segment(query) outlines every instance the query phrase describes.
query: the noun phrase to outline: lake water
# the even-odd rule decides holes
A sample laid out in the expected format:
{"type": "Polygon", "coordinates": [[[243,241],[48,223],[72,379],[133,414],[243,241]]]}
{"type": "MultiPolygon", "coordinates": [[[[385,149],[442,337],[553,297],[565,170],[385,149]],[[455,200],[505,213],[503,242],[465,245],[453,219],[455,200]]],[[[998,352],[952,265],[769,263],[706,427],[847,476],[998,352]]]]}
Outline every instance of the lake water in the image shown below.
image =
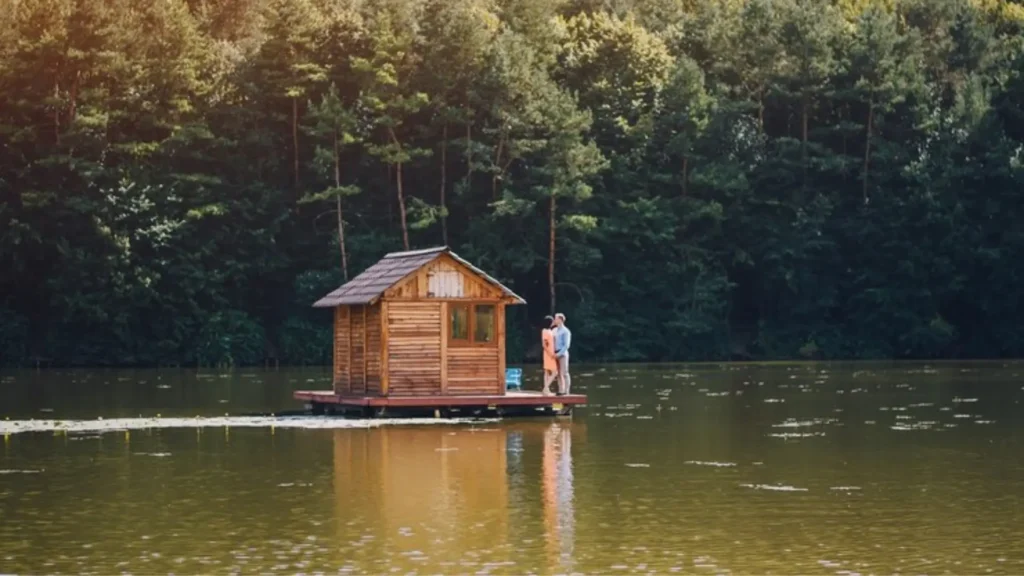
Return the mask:
{"type": "Polygon", "coordinates": [[[570,419],[408,424],[319,418],[255,417],[299,408],[290,391],[326,387],[327,374],[320,370],[241,371],[227,374],[186,371],[89,371],[4,373],[0,381],[0,573],[246,573],[551,574],[555,573],[812,574],[1022,574],[1024,564],[1024,363],[931,364],[793,364],[576,367],[573,390],[588,393],[590,402],[570,419]]]}

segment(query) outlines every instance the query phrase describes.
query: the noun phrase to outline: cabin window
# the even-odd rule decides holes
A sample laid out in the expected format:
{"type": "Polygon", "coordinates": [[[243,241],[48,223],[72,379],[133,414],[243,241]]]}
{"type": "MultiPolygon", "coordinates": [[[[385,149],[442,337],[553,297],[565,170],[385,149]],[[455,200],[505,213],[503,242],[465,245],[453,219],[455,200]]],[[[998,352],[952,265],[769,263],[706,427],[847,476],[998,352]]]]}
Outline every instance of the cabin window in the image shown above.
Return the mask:
{"type": "Polygon", "coordinates": [[[491,343],[495,341],[495,305],[476,305],[474,315],[474,342],[479,343],[491,343]]]}
{"type": "Polygon", "coordinates": [[[497,341],[497,323],[496,306],[492,304],[469,305],[450,303],[449,308],[449,317],[450,327],[449,340],[456,345],[495,345],[497,341]]]}
{"type": "Polygon", "coordinates": [[[468,306],[451,306],[450,309],[450,339],[453,340],[469,342],[470,338],[470,310],[468,306]]]}

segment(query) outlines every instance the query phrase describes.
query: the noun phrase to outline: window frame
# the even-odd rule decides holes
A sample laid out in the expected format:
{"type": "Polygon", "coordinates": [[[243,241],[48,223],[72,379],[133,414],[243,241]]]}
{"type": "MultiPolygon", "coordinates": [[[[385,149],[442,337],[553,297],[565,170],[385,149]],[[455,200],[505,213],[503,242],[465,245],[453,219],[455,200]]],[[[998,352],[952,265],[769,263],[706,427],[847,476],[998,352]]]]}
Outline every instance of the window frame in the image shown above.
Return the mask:
{"type": "Polygon", "coordinates": [[[446,322],[448,323],[447,336],[449,347],[497,347],[499,338],[498,321],[498,311],[499,307],[498,302],[449,302],[446,322]],[[477,306],[488,306],[492,307],[493,337],[491,341],[481,342],[476,341],[477,311],[477,306]],[[453,337],[452,322],[455,311],[460,309],[466,310],[468,323],[468,338],[464,339],[453,337]]]}
{"type": "Polygon", "coordinates": [[[450,345],[461,346],[468,346],[473,344],[473,329],[472,306],[468,304],[456,303],[450,303],[448,306],[448,317],[445,321],[448,323],[447,336],[450,345]],[[455,311],[462,309],[466,310],[466,338],[455,338],[453,329],[454,321],[453,323],[455,311]]]}

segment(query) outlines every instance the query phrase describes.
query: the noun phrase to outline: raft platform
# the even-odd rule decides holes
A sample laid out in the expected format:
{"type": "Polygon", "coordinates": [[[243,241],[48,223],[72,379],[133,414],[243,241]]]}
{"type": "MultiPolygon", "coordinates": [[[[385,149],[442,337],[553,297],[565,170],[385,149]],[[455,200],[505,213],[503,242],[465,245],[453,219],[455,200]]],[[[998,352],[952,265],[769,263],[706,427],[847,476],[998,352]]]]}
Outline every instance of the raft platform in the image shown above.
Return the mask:
{"type": "Polygon", "coordinates": [[[378,417],[391,416],[419,416],[425,414],[437,417],[494,416],[570,416],[573,407],[586,404],[587,396],[578,394],[556,395],[544,395],[539,392],[527,391],[509,391],[503,395],[443,395],[390,397],[380,396],[339,395],[332,391],[295,391],[292,397],[306,403],[306,408],[314,414],[335,414],[378,417]]]}

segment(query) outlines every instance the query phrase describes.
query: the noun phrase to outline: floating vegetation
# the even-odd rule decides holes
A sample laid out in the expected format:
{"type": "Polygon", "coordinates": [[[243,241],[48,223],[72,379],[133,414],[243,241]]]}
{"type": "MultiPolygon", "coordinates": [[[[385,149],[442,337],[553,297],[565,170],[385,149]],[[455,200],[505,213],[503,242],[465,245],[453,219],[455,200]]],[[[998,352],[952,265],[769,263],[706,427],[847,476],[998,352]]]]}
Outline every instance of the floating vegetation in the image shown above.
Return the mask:
{"type": "Polygon", "coordinates": [[[627,463],[625,464],[627,467],[636,468],[649,468],[651,464],[643,463],[627,463]]]}
{"type": "Polygon", "coordinates": [[[738,464],[730,462],[703,461],[702,461],[686,461],[685,464],[692,465],[706,466],[715,467],[734,467],[738,464]]]}
{"type": "Polygon", "coordinates": [[[786,399],[774,398],[769,398],[764,400],[764,403],[784,403],[786,399]]]}
{"type": "Polygon", "coordinates": [[[41,473],[45,470],[35,470],[27,469],[23,470],[15,469],[0,469],[0,475],[13,474],[36,474],[41,473]]]}
{"type": "MultiPolygon", "coordinates": [[[[197,417],[191,418],[129,418],[86,420],[22,420],[0,421],[0,435],[37,432],[103,433],[150,429],[226,427],[251,428],[338,429],[349,428],[371,428],[388,425],[442,425],[496,422],[496,419],[461,418],[445,419],[422,418],[388,419],[352,419],[312,416],[266,417],[197,417]]],[[[78,436],[70,439],[96,438],[96,436],[78,436]]]]}
{"type": "Polygon", "coordinates": [[[799,421],[791,418],[779,424],[772,425],[773,428],[794,428],[815,426],[838,423],[838,420],[833,418],[816,418],[811,420],[799,421]]]}
{"type": "Polygon", "coordinates": [[[799,438],[816,437],[824,437],[826,433],[822,432],[815,432],[811,433],[771,433],[766,435],[770,437],[789,439],[799,438]]]}
{"type": "Polygon", "coordinates": [[[830,490],[839,491],[858,491],[862,488],[855,486],[838,486],[836,487],[830,487],[830,490]]]}
{"type": "Polygon", "coordinates": [[[906,424],[897,424],[890,427],[892,430],[901,431],[928,430],[934,429],[937,422],[923,421],[919,422],[906,424]]]}
{"type": "Polygon", "coordinates": [[[963,398],[955,397],[952,401],[952,402],[957,403],[974,403],[978,401],[978,398],[963,398]]]}
{"type": "Polygon", "coordinates": [[[141,456],[162,457],[170,457],[172,453],[151,453],[142,452],[138,453],[133,453],[134,456],[141,456]]]}
{"type": "Polygon", "coordinates": [[[746,484],[740,484],[741,487],[754,489],[757,490],[777,491],[784,492],[807,492],[808,488],[802,488],[784,485],[746,484]]]}

